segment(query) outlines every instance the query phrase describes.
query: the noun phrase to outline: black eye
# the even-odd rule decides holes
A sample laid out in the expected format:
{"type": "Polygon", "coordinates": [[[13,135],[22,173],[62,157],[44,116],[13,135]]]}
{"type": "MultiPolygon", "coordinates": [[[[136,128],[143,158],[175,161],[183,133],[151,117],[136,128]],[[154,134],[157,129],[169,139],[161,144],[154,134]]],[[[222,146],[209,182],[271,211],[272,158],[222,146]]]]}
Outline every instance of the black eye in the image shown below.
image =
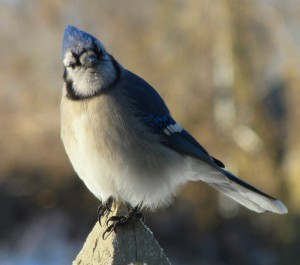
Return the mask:
{"type": "Polygon", "coordinates": [[[67,66],[65,67],[69,67],[73,69],[75,68],[75,67],[80,65],[80,62],[78,56],[74,53],[72,51],[72,57],[69,62],[67,66]]]}
{"type": "Polygon", "coordinates": [[[80,61],[81,65],[87,68],[96,66],[98,62],[99,59],[98,58],[96,54],[92,51],[89,51],[85,53],[80,56],[80,61]]]}
{"type": "Polygon", "coordinates": [[[91,54],[87,56],[86,59],[86,63],[89,63],[94,64],[97,60],[98,59],[96,55],[97,54],[91,54]]]}

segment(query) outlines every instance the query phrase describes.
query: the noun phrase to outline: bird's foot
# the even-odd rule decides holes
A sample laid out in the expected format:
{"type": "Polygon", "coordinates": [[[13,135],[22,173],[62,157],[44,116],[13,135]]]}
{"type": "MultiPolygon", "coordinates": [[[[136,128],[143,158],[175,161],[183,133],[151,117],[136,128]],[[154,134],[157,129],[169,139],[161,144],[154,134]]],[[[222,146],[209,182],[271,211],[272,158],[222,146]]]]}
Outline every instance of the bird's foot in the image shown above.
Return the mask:
{"type": "Polygon", "coordinates": [[[106,222],[107,227],[102,236],[103,239],[106,239],[113,231],[116,232],[117,227],[119,227],[130,224],[135,218],[140,219],[143,223],[145,219],[143,213],[139,212],[140,208],[141,207],[137,206],[136,207],[131,209],[126,216],[111,216],[106,222]]]}
{"type": "Polygon", "coordinates": [[[114,201],[112,197],[109,197],[105,202],[100,204],[97,210],[98,221],[100,225],[101,227],[102,225],[101,220],[108,212],[112,212],[112,208],[114,201]]]}

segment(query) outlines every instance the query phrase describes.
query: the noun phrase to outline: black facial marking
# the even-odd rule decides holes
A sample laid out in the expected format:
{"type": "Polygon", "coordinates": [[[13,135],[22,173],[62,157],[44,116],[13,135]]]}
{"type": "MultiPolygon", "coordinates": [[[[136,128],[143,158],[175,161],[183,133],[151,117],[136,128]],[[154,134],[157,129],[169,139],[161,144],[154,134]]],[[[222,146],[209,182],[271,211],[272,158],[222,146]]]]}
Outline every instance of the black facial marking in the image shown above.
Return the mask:
{"type": "Polygon", "coordinates": [[[117,61],[112,56],[108,54],[116,72],[116,77],[113,81],[112,83],[111,83],[106,87],[99,89],[94,93],[90,95],[81,95],[76,92],[73,86],[73,81],[69,78],[68,77],[67,69],[65,67],[64,71],[63,78],[66,84],[67,95],[65,96],[68,98],[75,101],[78,100],[84,100],[89,99],[93,97],[98,96],[102,93],[111,88],[119,81],[121,74],[121,70],[119,65],[117,61]]]}
{"type": "MultiPolygon", "coordinates": [[[[89,51],[90,50],[85,49],[84,47],[81,52],[78,54],[71,52],[72,56],[75,60],[76,61],[71,63],[66,67],[71,67],[73,69],[77,67],[83,66],[80,60],[80,57],[85,53],[89,51]]],[[[93,51],[96,55],[98,60],[101,61],[103,58],[104,53],[101,49],[100,52],[94,41],[93,46],[93,51]]]]}
{"type": "Polygon", "coordinates": [[[74,62],[70,63],[71,64],[67,66],[70,67],[73,69],[76,67],[81,66],[80,59],[79,61],[79,56],[76,54],[72,52],[71,53],[75,60],[75,64],[74,62]]]}
{"type": "Polygon", "coordinates": [[[68,75],[66,67],[64,68],[63,79],[66,85],[67,95],[66,94],[67,98],[68,98],[72,100],[78,100],[82,99],[82,97],[78,95],[75,91],[73,87],[73,81],[70,79],[68,79],[68,75]]]}
{"type": "Polygon", "coordinates": [[[72,100],[79,100],[84,99],[84,98],[76,93],[73,87],[73,81],[71,80],[66,80],[65,83],[66,81],[67,98],[71,99],[72,100]]]}

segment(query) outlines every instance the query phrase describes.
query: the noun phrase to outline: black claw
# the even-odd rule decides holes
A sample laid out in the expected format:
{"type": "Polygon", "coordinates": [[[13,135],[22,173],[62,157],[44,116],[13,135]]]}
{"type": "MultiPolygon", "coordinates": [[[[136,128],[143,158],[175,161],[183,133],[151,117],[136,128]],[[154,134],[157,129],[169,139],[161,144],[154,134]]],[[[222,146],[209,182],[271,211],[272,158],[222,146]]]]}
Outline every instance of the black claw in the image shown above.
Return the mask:
{"type": "Polygon", "coordinates": [[[101,226],[102,226],[101,221],[103,211],[103,207],[104,208],[102,204],[100,204],[97,209],[97,218],[100,225],[101,226]]]}
{"type": "Polygon", "coordinates": [[[143,222],[144,224],[145,222],[145,218],[143,213],[142,212],[138,212],[136,215],[136,219],[137,218],[143,222]]]}
{"type": "Polygon", "coordinates": [[[113,231],[116,232],[115,224],[113,224],[108,227],[107,228],[103,233],[102,235],[102,239],[105,240],[113,231]],[[107,233],[107,237],[106,235],[107,233]]]}
{"type": "Polygon", "coordinates": [[[144,215],[140,212],[139,211],[140,207],[138,206],[130,210],[128,214],[124,216],[111,216],[111,217],[107,219],[106,224],[108,226],[104,232],[102,236],[103,239],[106,239],[113,231],[116,232],[117,228],[128,224],[132,222],[135,218],[137,218],[144,222],[144,215]],[[112,224],[109,223],[113,222],[112,223],[112,224]]]}
{"type": "Polygon", "coordinates": [[[106,206],[105,206],[107,210],[107,211],[112,212],[113,212],[112,208],[114,201],[111,197],[106,201],[106,206]]]}
{"type": "Polygon", "coordinates": [[[114,201],[112,197],[110,197],[102,204],[100,204],[97,210],[97,213],[98,221],[100,225],[101,227],[102,225],[101,220],[107,213],[108,212],[112,212],[112,206],[114,201]]]}
{"type": "Polygon", "coordinates": [[[124,218],[124,216],[111,216],[111,217],[107,219],[106,224],[108,227],[109,225],[109,223],[112,222],[122,222],[122,218],[124,218]]]}

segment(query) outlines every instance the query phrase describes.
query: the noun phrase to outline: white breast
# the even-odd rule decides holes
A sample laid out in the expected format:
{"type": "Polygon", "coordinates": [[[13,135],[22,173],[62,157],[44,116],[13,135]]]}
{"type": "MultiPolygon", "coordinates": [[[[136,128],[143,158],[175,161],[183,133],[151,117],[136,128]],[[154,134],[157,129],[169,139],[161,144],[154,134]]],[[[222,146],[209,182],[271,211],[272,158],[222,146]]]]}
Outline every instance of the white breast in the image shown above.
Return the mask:
{"type": "Polygon", "coordinates": [[[110,196],[126,201],[134,205],[140,204],[152,208],[170,203],[172,195],[179,184],[186,181],[188,168],[181,156],[160,144],[159,136],[143,133],[144,128],[138,126],[138,122],[126,120],[118,109],[116,102],[111,102],[102,96],[88,101],[73,101],[63,98],[61,106],[62,120],[62,138],[66,151],[75,170],[89,189],[97,198],[105,200],[110,196]],[[145,137],[153,137],[153,139],[146,139],[145,137]]]}
{"type": "Polygon", "coordinates": [[[66,151],[75,170],[79,176],[94,195],[101,200],[105,200],[110,196],[116,196],[117,194],[113,180],[111,167],[107,160],[112,160],[112,155],[109,151],[108,144],[110,143],[105,143],[106,136],[104,135],[108,133],[108,126],[105,120],[100,116],[100,112],[95,110],[95,104],[77,101],[71,101],[63,97],[61,107],[62,120],[61,122],[62,138],[66,151]]]}

